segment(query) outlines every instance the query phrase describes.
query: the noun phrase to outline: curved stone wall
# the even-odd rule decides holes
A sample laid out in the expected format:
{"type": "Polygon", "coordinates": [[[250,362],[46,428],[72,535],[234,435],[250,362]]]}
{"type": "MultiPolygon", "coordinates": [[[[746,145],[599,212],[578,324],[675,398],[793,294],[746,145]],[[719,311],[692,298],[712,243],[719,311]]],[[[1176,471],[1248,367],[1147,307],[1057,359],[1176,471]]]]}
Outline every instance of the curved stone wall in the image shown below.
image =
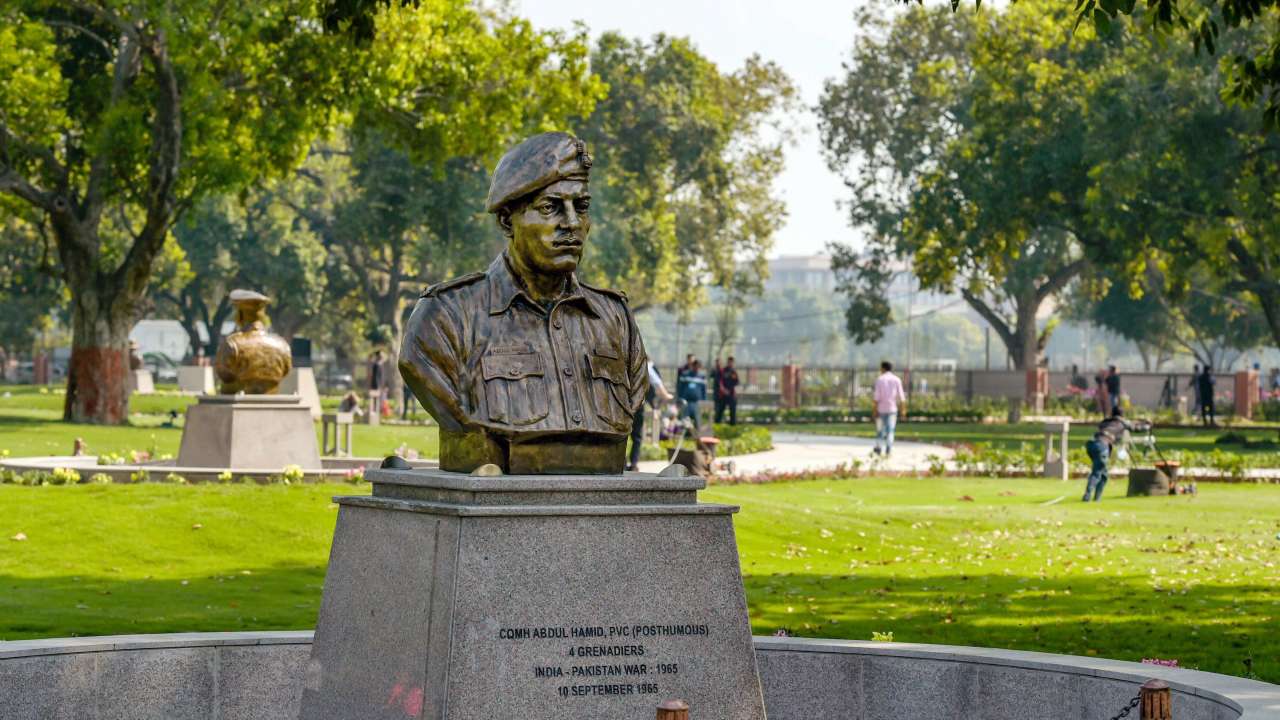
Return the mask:
{"type": "MultiPolygon", "coordinates": [[[[769,720],[905,720],[951,718],[967,720],[1104,720],[1115,715],[1149,677],[1165,679],[1174,690],[1173,720],[1280,720],[1280,687],[1228,676],[1090,658],[976,648],[787,638],[755,638],[769,720]]],[[[288,720],[296,717],[312,632],[266,632],[262,633],[206,633],[78,638],[0,643],[0,718],[7,720],[288,720]]],[[[717,714],[692,707],[691,720],[709,720],[717,714]]]]}

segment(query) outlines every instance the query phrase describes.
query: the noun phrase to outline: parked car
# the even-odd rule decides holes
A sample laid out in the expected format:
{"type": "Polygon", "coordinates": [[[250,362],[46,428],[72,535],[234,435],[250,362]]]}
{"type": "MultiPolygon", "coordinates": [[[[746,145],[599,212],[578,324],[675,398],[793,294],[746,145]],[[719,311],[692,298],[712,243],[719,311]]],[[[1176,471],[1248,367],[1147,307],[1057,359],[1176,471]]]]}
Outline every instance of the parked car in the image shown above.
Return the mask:
{"type": "Polygon", "coordinates": [[[152,372],[154,380],[158,382],[176,382],[178,374],[178,363],[173,360],[163,353],[157,352],[148,352],[143,355],[144,365],[152,372]]]}

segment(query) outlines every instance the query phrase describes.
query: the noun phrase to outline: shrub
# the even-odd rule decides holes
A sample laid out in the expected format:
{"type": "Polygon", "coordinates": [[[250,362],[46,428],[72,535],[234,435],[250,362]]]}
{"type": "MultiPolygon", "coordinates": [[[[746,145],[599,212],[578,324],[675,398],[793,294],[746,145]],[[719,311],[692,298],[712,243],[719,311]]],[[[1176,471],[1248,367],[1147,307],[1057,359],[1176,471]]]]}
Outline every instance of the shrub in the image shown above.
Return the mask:
{"type": "Polygon", "coordinates": [[[165,482],[173,484],[187,484],[187,479],[178,473],[170,472],[165,476],[165,482]]]}
{"type": "Polygon", "coordinates": [[[150,482],[150,474],[148,470],[144,469],[140,469],[130,474],[130,482],[137,483],[150,482]]]}
{"type": "Polygon", "coordinates": [[[46,479],[46,484],[59,485],[76,484],[80,482],[80,474],[75,470],[70,468],[56,467],[53,471],[46,479]]]}
{"type": "Polygon", "coordinates": [[[301,482],[305,476],[303,469],[299,465],[291,464],[283,468],[281,474],[277,476],[282,483],[287,485],[289,484],[301,482]]]}
{"type": "Polygon", "coordinates": [[[112,483],[112,477],[105,473],[98,472],[93,474],[90,478],[89,482],[93,484],[108,484],[112,483]]]}
{"type": "Polygon", "coordinates": [[[100,465],[120,465],[125,464],[126,459],[122,454],[111,452],[108,452],[97,455],[97,463],[100,465]]]}
{"type": "Polygon", "coordinates": [[[217,475],[217,481],[221,483],[228,483],[232,482],[233,478],[233,473],[229,470],[224,470],[217,475]]]}

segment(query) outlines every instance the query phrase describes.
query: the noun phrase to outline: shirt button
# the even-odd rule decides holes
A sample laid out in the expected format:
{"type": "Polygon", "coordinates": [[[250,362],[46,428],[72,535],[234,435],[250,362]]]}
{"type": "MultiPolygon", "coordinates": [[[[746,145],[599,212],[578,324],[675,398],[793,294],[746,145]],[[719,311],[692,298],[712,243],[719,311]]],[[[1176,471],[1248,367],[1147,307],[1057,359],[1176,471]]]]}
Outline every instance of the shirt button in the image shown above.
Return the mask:
{"type": "Polygon", "coordinates": [[[556,329],[561,329],[563,326],[562,322],[558,319],[554,321],[553,322],[553,327],[556,329]]]}
{"type": "Polygon", "coordinates": [[[509,373],[511,376],[515,376],[519,375],[520,371],[520,367],[518,366],[510,368],[509,373]]]}
{"type": "Polygon", "coordinates": [[[583,417],[579,414],[574,414],[572,417],[572,421],[575,423],[581,423],[583,417]]]}
{"type": "Polygon", "coordinates": [[[570,367],[566,367],[563,369],[563,373],[567,376],[572,376],[573,374],[573,369],[570,367]]]}

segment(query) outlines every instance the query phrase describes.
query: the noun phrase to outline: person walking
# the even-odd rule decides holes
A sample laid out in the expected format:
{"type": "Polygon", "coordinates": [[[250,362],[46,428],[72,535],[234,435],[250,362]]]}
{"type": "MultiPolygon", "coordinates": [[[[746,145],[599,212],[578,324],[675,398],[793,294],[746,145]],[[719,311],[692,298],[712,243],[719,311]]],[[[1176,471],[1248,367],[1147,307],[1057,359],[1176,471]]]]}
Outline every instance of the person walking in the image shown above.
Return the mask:
{"type": "Polygon", "coordinates": [[[1100,423],[1094,435],[1085,445],[1086,451],[1091,461],[1091,471],[1088,477],[1083,501],[1099,501],[1103,490],[1109,478],[1109,462],[1116,443],[1121,441],[1132,427],[1122,416],[1122,409],[1116,407],[1111,415],[1100,423]]]}
{"type": "Polygon", "coordinates": [[[686,403],[684,413],[693,421],[695,432],[701,429],[699,403],[706,400],[707,394],[707,380],[705,374],[701,369],[700,361],[694,358],[685,372],[678,381],[677,392],[680,399],[686,403]]]}
{"type": "Polygon", "coordinates": [[[385,388],[384,379],[384,373],[385,357],[381,349],[377,349],[369,358],[368,373],[368,386],[371,399],[376,395],[376,404],[371,408],[370,412],[381,414],[383,405],[385,388]]]}
{"type": "Polygon", "coordinates": [[[1207,427],[1216,426],[1215,407],[1215,389],[1216,381],[1212,373],[1210,366],[1206,364],[1197,379],[1198,394],[1200,402],[1202,423],[1207,427]]]}
{"type": "Polygon", "coordinates": [[[1115,365],[1109,365],[1108,372],[1105,382],[1108,396],[1110,401],[1110,406],[1105,414],[1109,414],[1116,409],[1121,407],[1121,378],[1115,365]]]}
{"type": "Polygon", "coordinates": [[[1105,417],[1109,415],[1111,405],[1105,382],[1106,377],[1104,371],[1099,371],[1095,376],[1095,400],[1099,413],[1105,417]]]}
{"type": "Polygon", "coordinates": [[[874,453],[879,456],[882,452],[887,458],[891,453],[899,408],[905,406],[906,398],[901,380],[892,373],[892,363],[884,360],[881,364],[882,373],[874,383],[873,396],[876,407],[877,431],[874,453]]]}
{"type": "Polygon", "coordinates": [[[735,366],[735,360],[734,356],[729,356],[723,370],[720,383],[724,390],[724,404],[729,414],[729,422],[731,426],[736,425],[736,417],[737,405],[736,388],[739,384],[739,376],[735,366]]]}
{"type": "Polygon", "coordinates": [[[714,413],[714,423],[722,423],[725,407],[724,389],[722,383],[723,366],[720,358],[718,356],[714,362],[714,366],[709,378],[709,383],[713,391],[714,413]]]}
{"type": "MultiPolygon", "coordinates": [[[[651,359],[647,363],[649,386],[645,396],[645,402],[650,408],[659,409],[659,402],[665,403],[672,399],[672,395],[666,388],[661,376],[651,359]]],[[[644,404],[633,415],[632,422],[630,455],[627,470],[637,472],[643,443],[645,416],[644,404]]]]}

